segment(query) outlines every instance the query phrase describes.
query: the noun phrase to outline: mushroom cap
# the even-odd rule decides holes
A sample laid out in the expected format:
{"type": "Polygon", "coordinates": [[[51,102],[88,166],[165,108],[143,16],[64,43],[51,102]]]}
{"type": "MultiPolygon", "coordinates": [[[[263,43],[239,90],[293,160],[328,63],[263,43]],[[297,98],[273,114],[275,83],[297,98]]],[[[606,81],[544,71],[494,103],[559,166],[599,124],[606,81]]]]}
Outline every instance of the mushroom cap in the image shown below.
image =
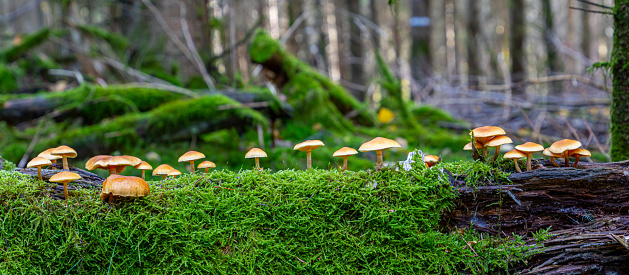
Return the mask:
{"type": "Polygon", "coordinates": [[[591,157],[591,155],[590,151],[585,149],[579,148],[577,149],[571,150],[569,153],[570,156],[574,156],[578,155],[582,157],[591,157]]]}
{"type": "Polygon", "coordinates": [[[140,170],[151,170],[153,169],[151,165],[145,161],[142,161],[141,163],[133,167],[140,170]]]}
{"type": "Polygon", "coordinates": [[[103,182],[101,197],[107,197],[105,195],[111,194],[115,196],[132,197],[139,197],[149,195],[150,191],[150,188],[146,181],[138,177],[131,176],[111,175],[103,182]]]}
{"type": "Polygon", "coordinates": [[[178,159],[178,162],[188,162],[198,160],[206,157],[205,156],[203,153],[202,153],[195,151],[189,151],[184,154],[178,159]]]}
{"type": "Polygon", "coordinates": [[[348,147],[343,147],[333,153],[333,157],[344,157],[353,155],[358,153],[355,149],[348,147]]]}
{"type": "Polygon", "coordinates": [[[103,159],[111,157],[111,155],[98,155],[91,158],[86,162],[85,167],[88,170],[101,169],[105,168],[95,164],[97,163],[97,162],[103,159]]]}
{"type": "Polygon", "coordinates": [[[578,148],[581,147],[581,143],[579,141],[567,139],[564,139],[553,143],[549,148],[550,152],[554,153],[555,154],[562,154],[567,150],[573,150],[578,148]]]}
{"type": "Polygon", "coordinates": [[[122,155],[122,157],[123,157],[130,161],[131,165],[131,166],[135,166],[139,165],[142,161],[141,159],[134,156],[126,155],[122,155]]]}
{"type": "Polygon", "coordinates": [[[477,138],[482,138],[495,136],[504,135],[506,134],[504,130],[502,128],[494,126],[484,126],[473,129],[472,132],[474,133],[474,137],[477,138]]]}
{"type": "Polygon", "coordinates": [[[519,151],[515,149],[504,154],[503,158],[508,159],[519,159],[524,158],[527,156],[522,152],[519,151]]]}
{"type": "Polygon", "coordinates": [[[398,143],[398,142],[394,140],[381,137],[377,137],[375,138],[362,144],[358,150],[362,152],[376,151],[385,150],[391,148],[398,148],[402,146],[398,143]]]}
{"type": "Polygon", "coordinates": [[[253,148],[247,152],[245,156],[245,158],[262,158],[267,157],[267,154],[262,150],[258,148],[253,148]]]}
{"type": "MultiPolygon", "coordinates": [[[[464,147],[463,150],[470,150],[471,152],[472,148],[472,142],[467,143],[464,147]]],[[[480,142],[476,142],[476,149],[480,149],[484,147],[480,142]]]]}
{"type": "Polygon", "coordinates": [[[543,146],[536,143],[530,142],[526,142],[526,143],[519,145],[515,146],[515,150],[516,149],[519,151],[526,153],[532,153],[539,152],[544,150],[544,148],[543,146]]]}
{"type": "Polygon", "coordinates": [[[200,169],[210,168],[214,168],[216,167],[215,163],[214,163],[210,161],[204,161],[199,164],[198,164],[197,168],[200,169]]]}
{"type": "Polygon", "coordinates": [[[424,155],[423,161],[426,162],[435,163],[439,162],[440,157],[433,155],[426,155],[425,157],[424,155]]]}
{"type": "Polygon", "coordinates": [[[112,156],[108,158],[103,158],[99,160],[93,165],[98,166],[99,166],[103,168],[107,168],[110,166],[134,166],[133,161],[129,158],[126,156],[112,156]]]}
{"type": "Polygon", "coordinates": [[[168,175],[169,172],[174,169],[173,167],[167,164],[162,164],[155,168],[152,173],[153,176],[162,175],[168,175]]]}
{"type": "Polygon", "coordinates": [[[60,156],[56,155],[52,155],[51,152],[52,152],[54,148],[50,148],[42,152],[37,156],[39,157],[43,157],[50,160],[57,160],[63,158],[60,156]]]}
{"type": "Polygon", "coordinates": [[[52,165],[52,162],[49,160],[45,158],[41,157],[36,157],[27,163],[27,168],[40,167],[45,166],[52,165]]]}
{"type": "Polygon", "coordinates": [[[49,180],[51,182],[63,183],[64,182],[70,182],[76,180],[81,179],[81,176],[75,173],[67,171],[63,171],[52,176],[49,180]]]}
{"type": "Polygon", "coordinates": [[[501,145],[513,143],[513,142],[509,137],[502,135],[501,136],[497,136],[493,138],[484,144],[487,147],[494,147],[501,146],[501,145]]]}
{"type": "Polygon", "coordinates": [[[175,169],[173,169],[169,171],[168,176],[173,176],[182,175],[182,174],[179,170],[175,169]]]}
{"type": "Polygon", "coordinates": [[[77,155],[76,151],[70,147],[65,145],[63,145],[53,149],[51,153],[53,155],[64,156],[70,158],[75,158],[77,155]]]}
{"type": "Polygon", "coordinates": [[[543,155],[545,156],[552,157],[556,157],[560,158],[564,156],[560,154],[554,154],[551,152],[550,152],[549,148],[545,148],[543,151],[543,155]]]}
{"type": "Polygon", "coordinates": [[[308,151],[313,150],[319,147],[324,146],[325,146],[323,142],[319,140],[306,140],[306,141],[299,143],[294,146],[294,150],[304,151],[308,151]]]}

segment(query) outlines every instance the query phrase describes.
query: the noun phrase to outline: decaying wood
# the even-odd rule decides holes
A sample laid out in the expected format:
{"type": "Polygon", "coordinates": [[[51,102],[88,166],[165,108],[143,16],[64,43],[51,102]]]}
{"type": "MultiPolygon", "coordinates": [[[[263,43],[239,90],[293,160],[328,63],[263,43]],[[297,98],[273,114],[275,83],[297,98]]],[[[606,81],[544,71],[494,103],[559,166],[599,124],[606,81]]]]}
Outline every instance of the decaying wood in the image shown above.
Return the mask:
{"type": "MultiPolygon", "coordinates": [[[[71,191],[81,188],[96,189],[101,189],[104,179],[95,174],[89,172],[75,167],[70,166],[70,171],[79,174],[82,178],[68,184],[68,190],[71,191]]],[[[64,200],[64,191],[63,184],[59,183],[51,183],[49,190],[53,198],[64,200]]],[[[42,179],[47,182],[54,175],[65,170],[61,170],[62,166],[61,164],[52,164],[58,169],[41,169],[42,179]]],[[[14,171],[35,177],[38,175],[36,168],[16,168],[14,171]]]]}
{"type": "Polygon", "coordinates": [[[622,269],[629,261],[629,250],[625,249],[622,243],[612,238],[612,233],[621,238],[629,235],[629,161],[610,163],[581,163],[575,168],[554,167],[548,160],[534,162],[534,170],[510,175],[511,183],[502,183],[474,188],[464,186],[464,180],[456,176],[452,183],[461,192],[456,208],[443,218],[444,226],[451,228],[472,227],[480,231],[508,236],[512,233],[528,236],[533,232],[550,227],[554,237],[543,244],[548,248],[541,256],[536,256],[537,261],[529,262],[530,266],[527,272],[531,274],[593,274],[597,272],[623,270],[629,273],[629,268],[622,269]]]}

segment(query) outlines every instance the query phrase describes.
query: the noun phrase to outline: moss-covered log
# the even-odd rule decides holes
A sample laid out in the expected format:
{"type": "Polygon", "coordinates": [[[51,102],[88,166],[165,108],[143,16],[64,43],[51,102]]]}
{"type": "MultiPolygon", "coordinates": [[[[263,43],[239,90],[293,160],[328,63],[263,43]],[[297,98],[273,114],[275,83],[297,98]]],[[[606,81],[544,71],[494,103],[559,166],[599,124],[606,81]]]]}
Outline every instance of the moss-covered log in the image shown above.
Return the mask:
{"type": "Polygon", "coordinates": [[[0,61],[8,63],[13,62],[17,60],[23,55],[30,50],[46,41],[51,33],[51,31],[47,28],[43,28],[35,32],[29,34],[23,38],[21,43],[14,45],[8,47],[0,50],[0,61]]]}
{"type": "Polygon", "coordinates": [[[263,30],[258,30],[250,48],[250,55],[253,62],[261,64],[264,68],[266,76],[289,97],[288,102],[300,111],[294,115],[310,124],[320,123],[324,126],[340,130],[353,130],[354,127],[347,117],[352,117],[357,123],[365,125],[372,125],[376,123],[375,115],[341,86],[335,83],[325,76],[314,70],[284,49],[279,42],[273,39],[263,30]]]}
{"type": "Polygon", "coordinates": [[[629,159],[629,0],[616,0],[614,11],[614,43],[611,58],[611,71],[613,75],[613,85],[611,115],[611,154],[612,160],[617,161],[629,159]]]}

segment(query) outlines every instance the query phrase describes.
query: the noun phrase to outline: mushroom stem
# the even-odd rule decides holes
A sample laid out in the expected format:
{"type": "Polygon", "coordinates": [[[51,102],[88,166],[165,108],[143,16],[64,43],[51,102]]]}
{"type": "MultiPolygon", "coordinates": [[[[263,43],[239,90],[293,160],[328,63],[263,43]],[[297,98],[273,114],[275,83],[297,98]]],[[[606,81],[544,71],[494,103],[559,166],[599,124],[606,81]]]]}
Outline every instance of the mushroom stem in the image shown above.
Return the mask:
{"type": "Polygon", "coordinates": [[[306,153],[307,151],[307,169],[311,169],[312,167],[311,154],[311,150],[307,150],[306,153]]]}
{"type": "Polygon", "coordinates": [[[110,175],[117,174],[117,167],[115,166],[108,166],[109,171],[110,175]]]}
{"type": "Polygon", "coordinates": [[[519,166],[518,163],[517,159],[513,159],[514,164],[517,172],[521,173],[522,171],[519,166]]]}
{"type": "Polygon", "coordinates": [[[550,159],[552,164],[556,167],[561,167],[555,162],[555,158],[551,156],[550,159]]]}
{"type": "Polygon", "coordinates": [[[578,162],[580,158],[580,155],[577,154],[575,157],[575,161],[573,165],[573,167],[576,167],[578,162]]]}
{"type": "Polygon", "coordinates": [[[531,161],[532,153],[528,153],[526,154],[527,158],[527,171],[531,171],[531,161]]]}
{"type": "Polygon", "coordinates": [[[195,172],[194,161],[190,161],[190,165],[191,173],[194,173],[195,172]]]}
{"type": "Polygon", "coordinates": [[[145,170],[142,170],[142,179],[145,179],[145,170]]]}
{"type": "Polygon", "coordinates": [[[425,166],[428,170],[430,167],[430,166],[428,162],[424,162],[425,164],[425,166]]]}
{"type": "Polygon", "coordinates": [[[69,196],[67,184],[69,182],[63,182],[64,190],[64,195],[66,202],[69,196]]]}
{"type": "Polygon", "coordinates": [[[377,161],[375,166],[376,170],[376,171],[380,171],[382,169],[383,165],[383,150],[378,150],[377,152],[376,150],[377,156],[377,161]]]}
{"type": "Polygon", "coordinates": [[[564,153],[564,160],[565,158],[564,162],[565,161],[564,167],[569,167],[569,150],[566,150],[564,153]]]}
{"type": "Polygon", "coordinates": [[[500,145],[498,145],[497,147],[496,145],[495,152],[493,159],[494,163],[496,161],[499,155],[500,145]]]}
{"type": "Polygon", "coordinates": [[[69,170],[68,161],[67,163],[67,158],[66,156],[62,156],[63,168],[65,170],[69,170]]]}
{"type": "MultiPolygon", "coordinates": [[[[52,164],[56,164],[56,160],[51,160],[51,162],[52,164]]],[[[51,165],[51,169],[55,170],[56,168],[54,165],[51,165]]]]}
{"type": "Polygon", "coordinates": [[[38,175],[39,180],[43,180],[42,178],[41,171],[41,167],[39,166],[37,167],[38,175]]]}
{"type": "Polygon", "coordinates": [[[345,156],[343,157],[344,161],[343,159],[343,164],[342,171],[345,171],[347,168],[347,156],[345,156]]]}
{"type": "Polygon", "coordinates": [[[113,193],[110,193],[108,198],[108,202],[109,204],[114,203],[115,199],[113,195],[113,193]]]}
{"type": "Polygon", "coordinates": [[[259,159],[260,158],[256,157],[255,158],[256,169],[260,169],[259,163],[259,159]]]}
{"type": "MultiPolygon", "coordinates": [[[[483,156],[486,156],[487,154],[487,147],[483,147],[483,156]]],[[[473,146],[475,146],[474,144],[473,146]]]]}
{"type": "Polygon", "coordinates": [[[167,176],[168,175],[161,175],[163,176],[163,180],[166,180],[167,176]]]}
{"type": "Polygon", "coordinates": [[[208,173],[209,168],[205,168],[205,173],[208,173]]]}

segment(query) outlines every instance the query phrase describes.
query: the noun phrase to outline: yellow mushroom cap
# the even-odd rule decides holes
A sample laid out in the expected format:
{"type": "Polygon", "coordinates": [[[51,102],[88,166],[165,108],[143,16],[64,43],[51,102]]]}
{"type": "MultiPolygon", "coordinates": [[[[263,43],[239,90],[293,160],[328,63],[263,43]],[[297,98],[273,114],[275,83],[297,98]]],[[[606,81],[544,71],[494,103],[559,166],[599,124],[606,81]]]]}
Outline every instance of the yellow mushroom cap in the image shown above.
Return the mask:
{"type": "Polygon", "coordinates": [[[551,157],[555,157],[560,158],[564,156],[560,154],[554,154],[551,152],[550,152],[549,148],[547,148],[543,150],[543,155],[546,156],[551,157]]]}
{"type": "Polygon", "coordinates": [[[526,143],[516,146],[515,147],[516,150],[526,153],[532,153],[539,152],[544,150],[544,147],[541,145],[531,142],[526,142],[526,143]]]}
{"type": "Polygon", "coordinates": [[[574,156],[578,155],[581,157],[591,157],[591,154],[589,150],[579,148],[577,149],[571,150],[569,153],[570,156],[574,156]]]}
{"type": "Polygon", "coordinates": [[[487,147],[494,147],[501,146],[501,145],[513,143],[513,142],[509,137],[502,135],[501,136],[497,136],[493,138],[484,144],[487,147]]]}
{"type": "Polygon", "coordinates": [[[306,141],[299,143],[294,146],[294,150],[304,151],[308,151],[313,150],[319,147],[324,146],[325,146],[323,142],[319,140],[306,140],[306,141]]]}
{"type": "Polygon", "coordinates": [[[145,161],[142,161],[141,163],[133,167],[140,170],[151,170],[153,169],[151,165],[145,161]]]}
{"type": "Polygon", "coordinates": [[[128,158],[124,156],[112,156],[108,158],[103,158],[99,160],[93,165],[98,166],[99,166],[103,168],[107,168],[110,166],[134,166],[132,161],[128,158]]]}
{"type": "Polygon", "coordinates": [[[141,159],[134,156],[127,155],[123,155],[120,157],[123,157],[127,159],[132,164],[129,166],[135,166],[139,165],[142,161],[141,159]]]}
{"type": "MultiPolygon", "coordinates": [[[[463,150],[470,150],[471,152],[472,148],[472,142],[467,143],[464,147],[463,150]]],[[[483,146],[481,143],[477,142],[476,143],[476,149],[480,149],[484,147],[483,146]]]]}
{"type": "Polygon", "coordinates": [[[402,146],[397,142],[397,141],[381,137],[377,137],[375,138],[362,144],[358,150],[362,152],[376,151],[385,150],[391,148],[398,148],[402,146]]]}
{"type": "Polygon", "coordinates": [[[49,160],[45,158],[41,157],[36,157],[27,163],[27,168],[40,167],[45,166],[52,165],[52,162],[49,160]]]}
{"type": "Polygon", "coordinates": [[[216,167],[215,163],[214,163],[210,161],[204,161],[200,163],[197,167],[199,169],[211,168],[215,168],[216,167]]]}
{"type": "Polygon", "coordinates": [[[105,168],[95,164],[97,163],[97,162],[103,159],[111,157],[111,155],[98,155],[91,158],[86,162],[85,167],[88,170],[101,169],[105,168]]]}
{"type": "Polygon", "coordinates": [[[51,152],[52,155],[64,156],[70,158],[75,158],[77,155],[76,151],[70,147],[65,145],[63,145],[53,149],[51,152]]]}
{"type": "Polygon", "coordinates": [[[569,150],[573,150],[578,148],[581,147],[581,143],[579,141],[567,139],[564,139],[553,143],[549,148],[550,152],[551,152],[555,154],[562,154],[566,151],[569,150]]]}
{"type": "Polygon", "coordinates": [[[184,154],[178,159],[178,162],[188,162],[198,160],[206,157],[205,156],[203,153],[202,153],[195,151],[189,151],[184,154]]]}
{"type": "Polygon", "coordinates": [[[504,154],[503,158],[508,159],[519,159],[524,158],[527,156],[522,152],[519,151],[515,149],[504,154]]]}
{"type": "Polygon", "coordinates": [[[177,176],[182,174],[179,170],[175,169],[171,169],[173,170],[169,171],[168,176],[177,176]]]}
{"type": "Polygon", "coordinates": [[[52,155],[51,152],[52,152],[54,148],[50,148],[42,152],[37,156],[39,157],[43,157],[50,160],[57,160],[63,158],[60,156],[56,155],[52,155]]]}
{"type": "Polygon", "coordinates": [[[343,147],[333,153],[333,157],[344,157],[353,155],[358,153],[355,149],[348,147],[343,147]]]}
{"type": "Polygon", "coordinates": [[[55,182],[59,183],[70,182],[76,180],[81,179],[81,176],[75,173],[67,171],[63,171],[52,176],[49,180],[51,182],[55,182]]]}
{"type": "Polygon", "coordinates": [[[103,183],[101,197],[106,197],[106,195],[111,194],[115,196],[132,197],[138,197],[145,196],[150,194],[150,188],[146,181],[138,177],[130,176],[123,176],[114,174],[109,176],[103,183]]]}
{"type": "Polygon", "coordinates": [[[262,158],[267,157],[267,154],[262,150],[258,148],[253,148],[247,152],[245,156],[245,158],[262,158]]]}
{"type": "Polygon", "coordinates": [[[155,168],[152,173],[153,176],[162,175],[168,175],[169,172],[174,169],[173,167],[167,164],[162,164],[155,168]]]}
{"type": "Polygon", "coordinates": [[[502,128],[494,126],[484,126],[473,129],[472,132],[474,133],[474,137],[477,138],[482,138],[495,136],[504,135],[506,134],[504,130],[502,128]]]}
{"type": "Polygon", "coordinates": [[[424,155],[423,161],[426,162],[435,163],[439,162],[439,157],[434,155],[426,155],[425,157],[424,155]]]}

